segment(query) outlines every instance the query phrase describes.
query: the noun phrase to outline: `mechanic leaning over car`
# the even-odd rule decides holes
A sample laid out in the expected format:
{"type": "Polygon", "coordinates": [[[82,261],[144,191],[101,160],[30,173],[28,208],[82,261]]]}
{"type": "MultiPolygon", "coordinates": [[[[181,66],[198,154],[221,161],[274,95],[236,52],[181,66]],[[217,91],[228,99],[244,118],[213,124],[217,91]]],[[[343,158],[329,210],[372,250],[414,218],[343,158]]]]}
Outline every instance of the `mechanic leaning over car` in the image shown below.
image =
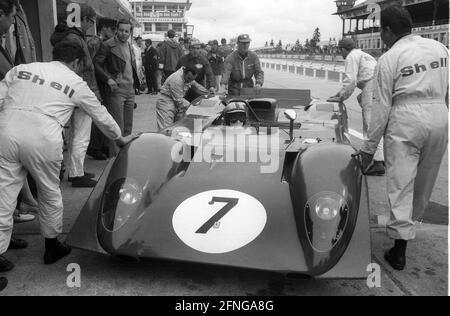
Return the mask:
{"type": "Polygon", "coordinates": [[[252,88],[261,89],[264,83],[264,75],[259,58],[254,52],[249,51],[249,49],[251,40],[248,34],[243,34],[238,37],[238,50],[230,54],[225,61],[225,71],[221,83],[221,90],[228,90],[228,94],[234,96],[239,96],[240,89],[247,88],[252,88]],[[256,85],[252,78],[255,77],[256,85]]]}
{"type": "Polygon", "coordinates": [[[368,138],[364,143],[361,151],[363,163],[363,169],[369,166],[381,138],[385,137],[385,154],[387,173],[387,188],[391,211],[391,218],[387,226],[388,235],[395,240],[395,247],[385,253],[385,258],[395,270],[403,270],[406,262],[405,255],[408,241],[416,237],[415,220],[422,217],[431,195],[448,142],[448,51],[444,45],[436,41],[411,34],[412,20],[408,10],[398,5],[386,7],[381,13],[381,35],[383,42],[391,49],[380,58],[376,69],[374,97],[368,131],[368,138]]]}
{"type": "Polygon", "coordinates": [[[184,116],[191,103],[185,99],[187,92],[192,89],[196,90],[196,93],[200,95],[208,95],[209,91],[204,87],[195,81],[196,78],[199,72],[198,68],[194,67],[182,67],[168,78],[165,82],[160,91],[159,97],[157,101],[156,109],[158,130],[161,130],[172,125],[184,116]]]}
{"type": "MultiPolygon", "coordinates": [[[[357,87],[363,92],[358,97],[358,102],[362,109],[363,126],[364,138],[366,136],[368,125],[368,119],[370,119],[370,111],[373,95],[373,83],[375,68],[377,63],[374,57],[356,48],[355,42],[349,38],[344,38],[338,43],[339,47],[342,51],[342,55],[345,60],[345,76],[343,88],[339,91],[337,95],[327,100],[333,102],[343,102],[351,97],[357,87]]],[[[367,175],[381,176],[385,174],[384,160],[383,141],[381,139],[374,157],[374,162],[367,175]]]]}
{"type": "Polygon", "coordinates": [[[13,224],[13,216],[19,192],[23,185],[28,170],[36,181],[38,190],[40,228],[45,240],[44,264],[54,263],[71,252],[70,247],[58,241],[57,237],[62,233],[63,223],[63,204],[59,176],[63,155],[63,148],[62,130],[71,117],[75,109],[79,108],[89,115],[106,136],[116,141],[119,146],[124,146],[132,140],[135,136],[122,137],[120,128],[80,76],[85,53],[83,47],[76,42],[63,40],[55,45],[53,52],[53,63],[35,63],[17,66],[8,72],[4,80],[0,82],[0,238],[0,273],[13,269],[14,265],[3,256],[9,246],[13,224]]]}

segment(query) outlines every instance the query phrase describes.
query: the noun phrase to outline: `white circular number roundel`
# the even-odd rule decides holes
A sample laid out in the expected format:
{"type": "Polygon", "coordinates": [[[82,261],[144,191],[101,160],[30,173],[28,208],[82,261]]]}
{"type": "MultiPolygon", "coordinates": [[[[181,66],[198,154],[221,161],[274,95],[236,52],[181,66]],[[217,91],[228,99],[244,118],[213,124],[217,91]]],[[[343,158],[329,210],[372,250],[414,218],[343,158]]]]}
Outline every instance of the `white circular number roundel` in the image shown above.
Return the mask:
{"type": "Polygon", "coordinates": [[[190,198],[184,201],[176,210],[173,217],[173,226],[176,233],[183,242],[190,247],[201,252],[215,254],[227,253],[236,250],[245,246],[254,240],[262,233],[267,221],[267,214],[263,205],[257,200],[251,196],[241,192],[230,190],[215,190],[201,193],[190,198]]]}

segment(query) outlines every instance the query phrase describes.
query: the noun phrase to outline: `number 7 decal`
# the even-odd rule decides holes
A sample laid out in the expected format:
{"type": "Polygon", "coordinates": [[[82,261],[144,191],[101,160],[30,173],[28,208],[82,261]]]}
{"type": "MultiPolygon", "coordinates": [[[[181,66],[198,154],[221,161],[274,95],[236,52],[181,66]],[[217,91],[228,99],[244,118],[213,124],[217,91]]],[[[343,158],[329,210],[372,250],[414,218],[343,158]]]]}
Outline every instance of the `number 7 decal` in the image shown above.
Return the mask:
{"type": "Polygon", "coordinates": [[[213,197],[212,201],[208,204],[213,205],[216,203],[226,203],[226,205],[217,213],[210,219],[201,227],[196,231],[196,234],[207,234],[210,229],[228,213],[238,204],[239,200],[234,198],[213,197]]]}

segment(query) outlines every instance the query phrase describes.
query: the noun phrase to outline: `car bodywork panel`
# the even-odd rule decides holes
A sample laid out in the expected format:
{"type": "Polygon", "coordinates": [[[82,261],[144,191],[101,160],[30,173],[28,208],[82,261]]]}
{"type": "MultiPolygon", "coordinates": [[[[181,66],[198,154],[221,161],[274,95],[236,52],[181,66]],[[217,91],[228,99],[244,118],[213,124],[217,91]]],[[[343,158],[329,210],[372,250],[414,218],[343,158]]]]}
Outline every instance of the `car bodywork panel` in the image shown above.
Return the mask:
{"type": "MultiPolygon", "coordinates": [[[[220,102],[205,103],[205,110],[193,107],[185,119],[159,134],[147,133],[122,150],[117,158],[109,163],[68,237],[68,243],[77,248],[103,253],[140,258],[155,258],[298,274],[321,278],[367,278],[366,268],[371,260],[368,214],[368,197],[366,179],[361,174],[357,159],[353,158],[354,151],[345,135],[347,118],[344,109],[337,105],[315,104],[308,112],[304,112],[304,104],[298,107],[292,101],[305,93],[294,91],[294,95],[278,105],[277,122],[283,127],[282,108],[295,108],[299,115],[296,121],[303,126],[295,131],[293,140],[284,132],[272,133],[272,127],[252,127],[245,137],[264,137],[269,140],[273,137],[279,140],[276,154],[280,167],[273,173],[261,173],[264,162],[225,162],[223,157],[227,140],[215,142],[205,138],[205,129],[211,126],[216,119],[221,107],[220,102]],[[175,228],[175,217],[182,204],[204,192],[226,190],[246,194],[260,203],[266,212],[266,221],[261,231],[249,242],[233,250],[214,253],[200,251],[181,238],[175,228]],[[323,221],[315,215],[314,207],[318,202],[341,201],[340,213],[333,220],[323,221]],[[139,193],[132,196],[137,200],[131,208],[118,199],[124,187],[139,188],[139,193]],[[195,159],[201,148],[199,144],[211,146],[216,154],[206,159],[195,159]],[[195,119],[203,123],[196,127],[195,119]],[[187,154],[193,159],[185,159],[187,154]]],[[[203,242],[220,230],[234,232],[232,218],[237,218],[233,210],[214,224],[221,224],[205,233],[203,242]]],[[[255,149],[250,146],[234,146],[238,154],[251,155],[255,149]]],[[[249,229],[258,224],[256,218],[241,225],[249,229]]],[[[265,90],[256,98],[273,96],[274,91],[265,90]]],[[[227,240],[215,240],[217,247],[227,247],[227,240]]],[[[247,95],[239,98],[253,98],[247,95]]]]}

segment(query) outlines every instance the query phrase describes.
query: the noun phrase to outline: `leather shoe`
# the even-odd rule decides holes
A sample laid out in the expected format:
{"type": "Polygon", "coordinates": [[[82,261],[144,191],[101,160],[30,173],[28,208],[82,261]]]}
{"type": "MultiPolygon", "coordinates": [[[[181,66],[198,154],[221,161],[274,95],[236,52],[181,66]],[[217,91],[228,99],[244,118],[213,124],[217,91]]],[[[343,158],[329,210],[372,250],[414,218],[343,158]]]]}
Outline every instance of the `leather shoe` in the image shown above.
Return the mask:
{"type": "Polygon", "coordinates": [[[67,256],[71,253],[72,249],[72,248],[67,245],[67,244],[59,242],[56,238],[52,240],[46,239],[45,253],[44,258],[44,263],[47,265],[55,263],[61,259],[67,256]]]}
{"type": "Polygon", "coordinates": [[[4,278],[5,277],[0,277],[0,292],[4,290],[7,287],[8,283],[8,279],[4,278]]]}
{"type": "Polygon", "coordinates": [[[15,267],[14,264],[2,256],[0,256],[0,272],[6,272],[10,271],[15,267]]]}
{"type": "Polygon", "coordinates": [[[13,216],[14,222],[15,224],[19,224],[33,221],[35,220],[35,216],[31,214],[22,214],[17,211],[17,213],[15,212],[13,216]]]}
{"type": "Polygon", "coordinates": [[[19,250],[24,249],[28,247],[28,242],[24,240],[13,238],[11,238],[10,245],[9,244],[8,250],[19,250]]]}
{"type": "Polygon", "coordinates": [[[97,185],[97,181],[93,180],[88,177],[84,176],[86,177],[81,177],[73,178],[71,182],[72,182],[72,187],[75,188],[93,188],[97,185]]]}
{"type": "Polygon", "coordinates": [[[75,180],[73,179],[84,178],[92,179],[96,177],[96,175],[91,173],[85,172],[83,177],[68,177],[68,181],[71,182],[72,182],[75,180]]]}
{"type": "Polygon", "coordinates": [[[392,249],[386,252],[384,256],[385,260],[390,264],[392,268],[399,271],[403,271],[405,268],[406,264],[406,260],[405,256],[397,254],[395,251],[395,248],[392,248],[392,249]]]}

